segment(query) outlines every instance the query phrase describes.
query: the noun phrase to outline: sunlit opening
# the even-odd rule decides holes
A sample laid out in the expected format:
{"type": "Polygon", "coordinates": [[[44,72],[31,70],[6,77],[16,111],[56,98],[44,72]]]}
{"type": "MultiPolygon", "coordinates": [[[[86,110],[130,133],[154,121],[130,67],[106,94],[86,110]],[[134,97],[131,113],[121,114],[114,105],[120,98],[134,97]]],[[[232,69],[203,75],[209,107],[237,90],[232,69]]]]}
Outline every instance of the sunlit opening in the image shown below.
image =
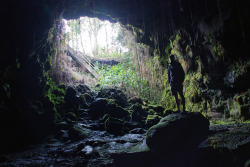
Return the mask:
{"type": "Polygon", "coordinates": [[[78,19],[67,20],[63,19],[62,21],[64,25],[63,31],[67,38],[66,42],[69,46],[75,50],[79,51],[86,54],[90,56],[107,57],[111,54],[121,55],[129,50],[123,45],[123,41],[120,34],[122,30],[120,23],[110,23],[108,20],[102,21],[97,18],[81,17],[78,19]]]}

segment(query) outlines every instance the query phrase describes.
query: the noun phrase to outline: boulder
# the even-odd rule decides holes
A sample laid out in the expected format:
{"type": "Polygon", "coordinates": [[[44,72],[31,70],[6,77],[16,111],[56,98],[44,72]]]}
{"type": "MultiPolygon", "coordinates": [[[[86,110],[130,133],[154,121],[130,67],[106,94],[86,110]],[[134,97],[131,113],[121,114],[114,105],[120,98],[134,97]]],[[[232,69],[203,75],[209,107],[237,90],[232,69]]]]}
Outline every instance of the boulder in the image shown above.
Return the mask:
{"type": "Polygon", "coordinates": [[[143,126],[138,123],[139,122],[133,121],[125,121],[124,124],[124,129],[123,127],[124,132],[129,133],[129,131],[137,128],[141,128],[143,126]]]}
{"type": "Polygon", "coordinates": [[[143,106],[138,103],[137,103],[135,104],[130,107],[131,113],[131,121],[135,121],[140,123],[141,124],[145,124],[145,120],[146,120],[148,114],[147,113],[142,107],[143,106]]]}
{"type": "Polygon", "coordinates": [[[97,98],[101,98],[116,99],[118,102],[119,100],[119,105],[123,107],[127,106],[126,105],[127,99],[125,94],[120,90],[119,90],[112,88],[105,88],[107,89],[102,89],[98,92],[97,97],[97,98]]]}
{"type": "Polygon", "coordinates": [[[81,94],[87,93],[91,92],[91,90],[87,85],[83,84],[79,84],[76,88],[77,91],[81,94]]]}
{"type": "Polygon", "coordinates": [[[135,104],[138,103],[142,105],[143,105],[143,101],[140,97],[136,96],[133,97],[128,100],[128,104],[129,103],[135,104]]]}
{"type": "Polygon", "coordinates": [[[229,105],[230,111],[230,116],[235,118],[237,119],[241,119],[245,121],[246,120],[250,120],[250,90],[247,91],[247,92],[239,94],[236,94],[233,99],[228,99],[227,102],[228,107],[229,105]]]}
{"type": "Polygon", "coordinates": [[[71,112],[68,112],[66,115],[66,119],[68,119],[74,122],[78,121],[77,120],[77,117],[75,113],[71,112]]]}
{"type": "Polygon", "coordinates": [[[93,100],[92,96],[87,93],[82,94],[84,95],[80,95],[80,106],[81,108],[85,108],[85,109],[89,108],[89,106],[93,101],[93,100]]]}
{"type": "Polygon", "coordinates": [[[113,101],[109,100],[109,102],[106,107],[104,112],[106,113],[104,114],[108,114],[113,117],[121,119],[128,119],[129,117],[129,113],[128,111],[124,109],[120,106],[115,103],[115,101],[113,101]]]}
{"type": "Polygon", "coordinates": [[[109,101],[107,98],[97,98],[91,103],[90,108],[90,114],[94,117],[99,117],[104,115],[104,112],[109,101]]]}
{"type": "Polygon", "coordinates": [[[124,121],[120,119],[114,118],[107,114],[105,116],[104,114],[103,121],[105,121],[105,130],[110,133],[116,135],[122,135],[123,133],[124,125],[124,121]]]}
{"type": "Polygon", "coordinates": [[[108,114],[113,117],[121,119],[124,118],[129,118],[129,112],[127,111],[117,104],[117,100],[115,99],[100,98],[96,98],[90,106],[90,114],[95,117],[102,117],[103,115],[108,114]]]}
{"type": "Polygon", "coordinates": [[[162,152],[171,152],[176,151],[181,152],[193,148],[197,148],[200,143],[207,137],[209,129],[209,122],[201,113],[197,112],[189,112],[187,113],[182,113],[172,114],[165,117],[161,119],[159,123],[151,127],[148,131],[146,137],[146,143],[151,150],[162,152]]]}
{"type": "Polygon", "coordinates": [[[68,131],[68,134],[71,140],[73,141],[82,140],[88,137],[89,136],[84,130],[81,126],[77,125],[72,126],[68,131]]]}
{"type": "Polygon", "coordinates": [[[80,101],[80,97],[76,95],[76,92],[74,88],[70,87],[66,90],[65,99],[65,108],[74,108],[74,107],[78,108],[79,106],[80,101]]]}
{"type": "Polygon", "coordinates": [[[148,127],[148,128],[156,124],[160,121],[162,117],[161,117],[157,115],[148,115],[145,123],[146,127],[148,127]]]}
{"type": "Polygon", "coordinates": [[[149,109],[153,109],[157,114],[163,116],[164,114],[165,108],[159,105],[149,105],[149,109]]]}
{"type": "Polygon", "coordinates": [[[90,102],[88,101],[93,101],[93,97],[88,93],[83,93],[85,94],[81,95],[81,98],[85,100],[84,101],[90,102]]]}

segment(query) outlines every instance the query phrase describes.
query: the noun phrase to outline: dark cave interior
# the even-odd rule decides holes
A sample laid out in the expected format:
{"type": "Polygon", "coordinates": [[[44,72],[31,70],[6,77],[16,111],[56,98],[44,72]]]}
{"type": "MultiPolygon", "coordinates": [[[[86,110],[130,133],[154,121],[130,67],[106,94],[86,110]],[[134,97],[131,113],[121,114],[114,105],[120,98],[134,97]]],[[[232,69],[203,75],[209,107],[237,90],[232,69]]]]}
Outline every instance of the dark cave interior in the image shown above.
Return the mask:
{"type": "MultiPolygon", "coordinates": [[[[0,11],[2,18],[0,25],[1,42],[0,81],[0,127],[1,131],[0,148],[0,166],[172,166],[249,166],[250,132],[249,122],[250,118],[250,50],[250,1],[246,0],[153,0],[41,0],[37,1],[27,0],[1,0],[0,5],[0,11]],[[49,71],[53,67],[49,61],[49,57],[53,57],[58,52],[55,48],[57,28],[61,19],[77,19],[84,16],[95,17],[101,20],[108,20],[113,23],[118,22],[135,35],[136,46],[147,46],[150,58],[158,57],[156,75],[163,84],[155,83],[151,88],[157,94],[167,91],[170,96],[170,89],[164,83],[164,70],[168,68],[168,60],[170,53],[175,54],[182,65],[188,77],[185,84],[189,110],[196,111],[203,114],[204,118],[195,112],[191,112],[187,115],[173,112],[168,102],[168,96],[164,94],[166,103],[154,104],[148,100],[137,97],[128,97],[119,89],[113,88],[101,89],[96,91],[83,84],[70,87],[63,85],[55,85],[49,71]],[[163,139],[171,140],[174,130],[161,129],[154,135],[152,131],[165,122],[170,122],[171,128],[184,134],[174,139],[179,144],[161,143],[163,139]],[[186,125],[190,125],[190,131],[186,132],[182,129],[186,125]],[[158,147],[162,147],[172,151],[163,151],[158,147]],[[194,86],[201,91],[193,92],[194,86]],[[219,124],[213,124],[211,120],[216,120],[219,124]],[[45,157],[38,160],[33,157],[45,157]],[[202,142],[203,146],[195,147],[202,142]],[[165,131],[171,137],[164,135],[165,131]],[[30,148],[33,143],[37,145],[30,148]],[[180,138],[188,138],[184,141],[180,138]],[[52,40],[48,40],[50,35],[52,40]]],[[[155,80],[149,77],[147,83],[151,84],[150,80],[155,80]]],[[[146,68],[146,64],[138,69],[146,68]]],[[[138,61],[143,58],[143,52],[138,61]]]]}

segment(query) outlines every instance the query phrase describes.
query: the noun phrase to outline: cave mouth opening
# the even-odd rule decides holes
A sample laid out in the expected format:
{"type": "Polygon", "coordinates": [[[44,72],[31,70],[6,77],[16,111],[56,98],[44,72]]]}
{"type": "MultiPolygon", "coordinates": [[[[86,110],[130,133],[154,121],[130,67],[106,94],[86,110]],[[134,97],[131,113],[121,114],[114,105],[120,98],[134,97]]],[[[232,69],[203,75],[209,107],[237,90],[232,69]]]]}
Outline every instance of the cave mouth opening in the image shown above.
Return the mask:
{"type": "Polygon", "coordinates": [[[106,72],[110,70],[114,66],[123,64],[125,58],[128,58],[129,54],[129,50],[126,44],[125,39],[130,37],[125,37],[127,29],[123,27],[119,22],[113,23],[106,20],[101,20],[97,18],[81,17],[77,19],[69,19],[71,20],[61,19],[61,20],[57,28],[57,41],[58,49],[60,50],[55,57],[57,57],[53,62],[55,68],[53,78],[57,83],[62,83],[70,86],[78,84],[82,84],[95,85],[99,83],[104,86],[106,85],[105,82],[109,79],[105,77],[106,72]]]}

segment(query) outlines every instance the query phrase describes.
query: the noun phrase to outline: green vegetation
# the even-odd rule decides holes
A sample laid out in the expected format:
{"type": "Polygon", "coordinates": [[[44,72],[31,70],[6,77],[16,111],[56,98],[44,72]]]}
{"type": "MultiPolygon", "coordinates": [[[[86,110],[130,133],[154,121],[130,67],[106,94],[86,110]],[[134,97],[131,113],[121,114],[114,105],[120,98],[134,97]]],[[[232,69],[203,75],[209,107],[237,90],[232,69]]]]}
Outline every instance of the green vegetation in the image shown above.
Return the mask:
{"type": "Polygon", "coordinates": [[[51,78],[47,81],[47,85],[49,85],[49,89],[48,90],[45,94],[47,96],[48,96],[49,99],[55,106],[60,104],[64,102],[64,96],[66,92],[65,89],[61,88],[59,88],[51,78]]]}
{"type": "Polygon", "coordinates": [[[185,92],[184,90],[186,102],[186,109],[189,111],[198,111],[203,109],[199,107],[201,106],[197,106],[197,102],[201,101],[200,96],[201,93],[199,87],[200,80],[202,79],[200,73],[192,73],[185,76],[184,84],[185,92]]]}
{"type": "Polygon", "coordinates": [[[115,86],[123,88],[128,96],[139,96],[144,98],[147,99],[149,98],[149,90],[150,88],[148,87],[146,79],[142,78],[134,71],[129,68],[126,67],[126,65],[120,63],[120,64],[110,67],[112,66],[106,66],[99,70],[99,73],[100,77],[98,82],[101,86],[102,88],[111,87],[115,87],[115,86]]]}

